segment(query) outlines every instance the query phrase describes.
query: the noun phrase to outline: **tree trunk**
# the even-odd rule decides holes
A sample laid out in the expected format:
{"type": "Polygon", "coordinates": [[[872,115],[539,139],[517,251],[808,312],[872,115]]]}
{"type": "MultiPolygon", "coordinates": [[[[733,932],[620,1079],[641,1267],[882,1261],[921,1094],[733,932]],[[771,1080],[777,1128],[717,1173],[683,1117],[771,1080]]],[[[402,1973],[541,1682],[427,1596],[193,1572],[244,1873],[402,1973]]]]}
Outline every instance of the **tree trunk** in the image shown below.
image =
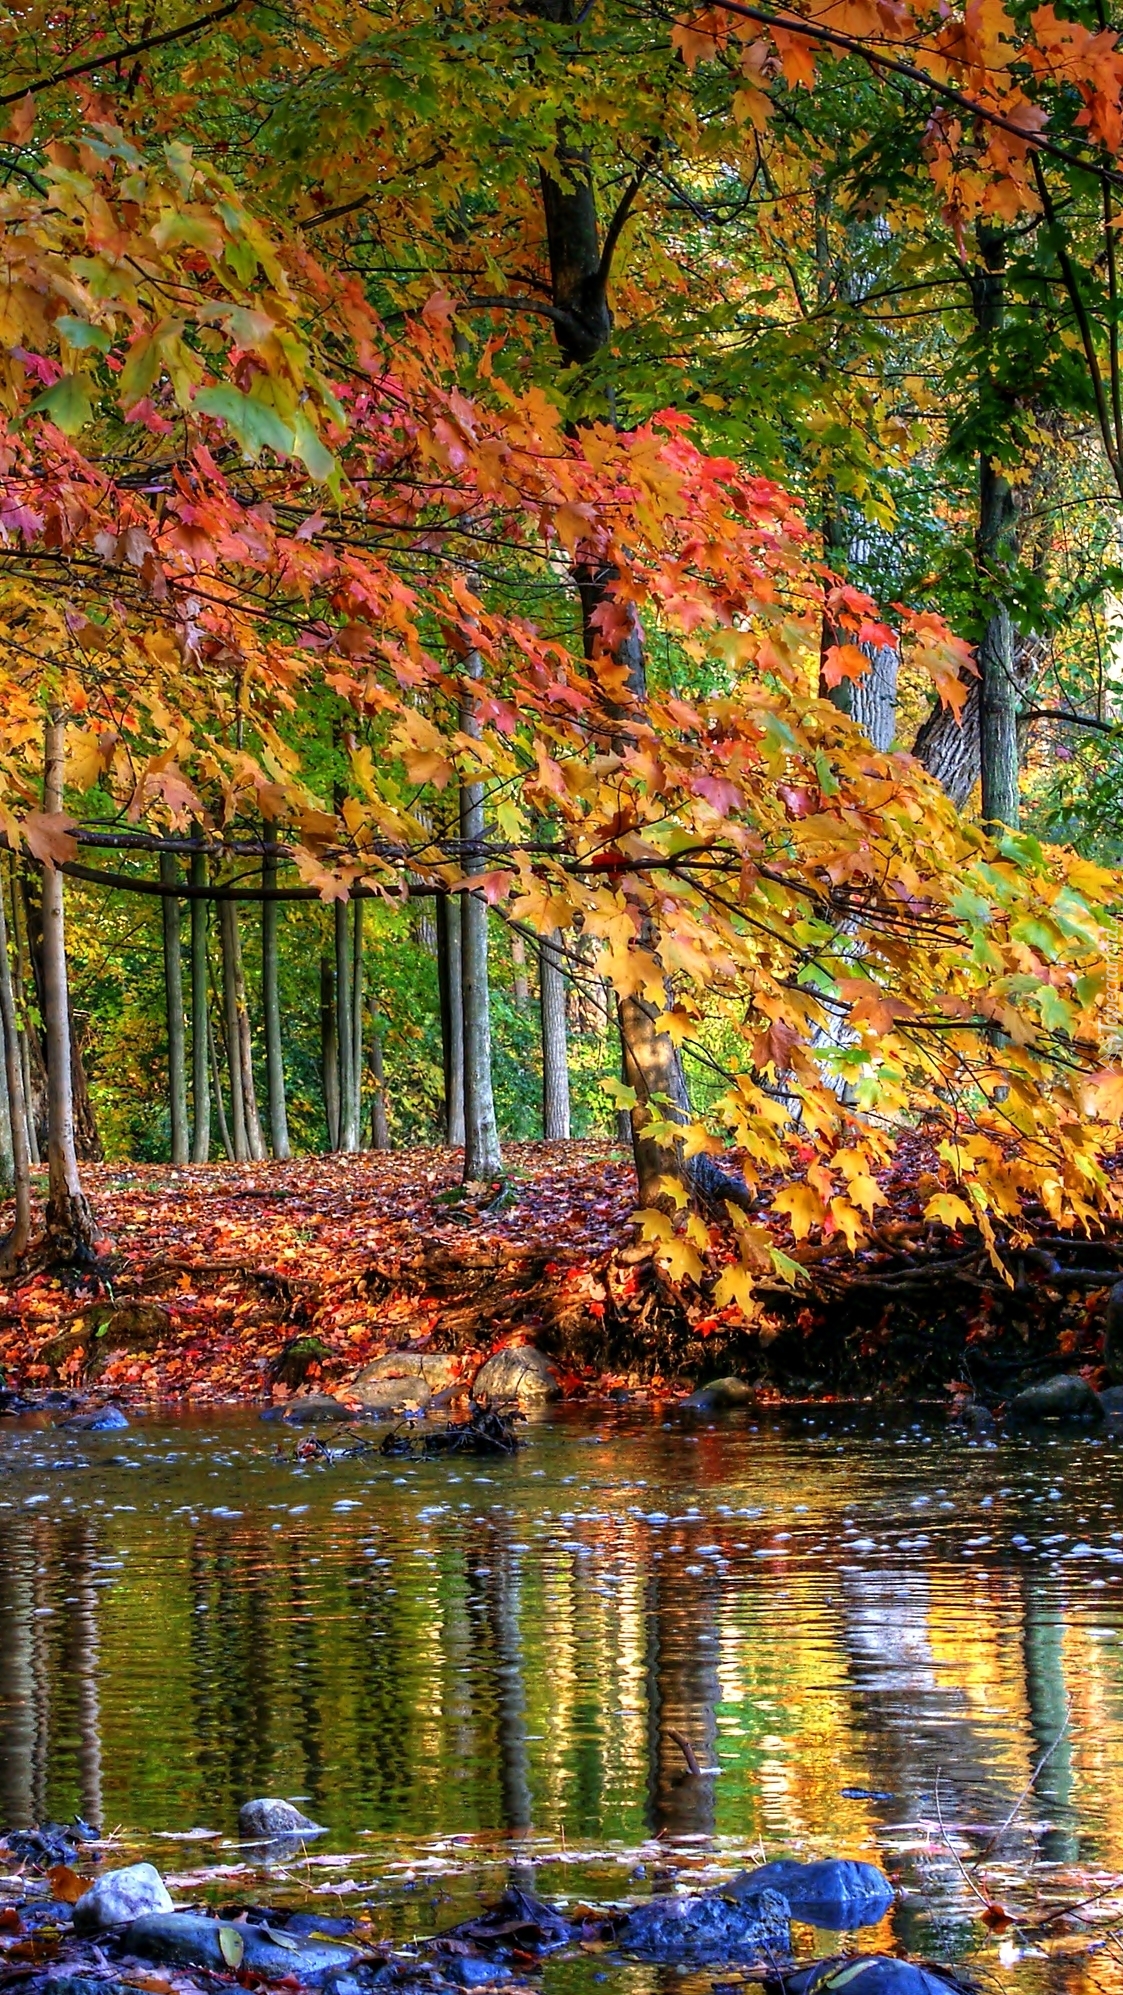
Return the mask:
{"type": "Polygon", "coordinates": [[[980,775],[979,710],[979,684],[972,680],[959,720],[953,711],[937,699],[917,734],[912,752],[941,786],[959,810],[965,809],[980,775]]]}
{"type": "Polygon", "coordinates": [[[15,991],[29,1152],[33,1167],[41,1163],[42,1151],[39,1141],[40,1118],[37,1113],[36,1078],[41,1083],[38,1092],[43,1104],[42,1125],[45,1139],[45,1107],[46,1077],[37,1034],[28,1010],[28,994],[32,984],[31,956],[26,901],[22,881],[13,860],[10,867],[12,910],[12,929],[15,952],[15,991]]]}
{"type": "Polygon", "coordinates": [[[362,1085],[364,1070],[364,1043],[363,1010],[365,998],[365,964],[364,903],[356,896],[352,903],[352,994],[351,1001],[352,1053],[351,1062],[353,1093],[352,1115],[356,1134],[355,1149],[362,1148],[362,1085]]]}
{"type": "Polygon", "coordinates": [[[10,1120],[12,1159],[12,1180],[15,1198],[15,1216],[13,1226],[0,1245],[0,1269],[7,1273],[17,1266],[27,1249],[31,1231],[30,1153],[17,1020],[12,983],[2,878],[0,876],[0,1028],[10,1120]]]}
{"type": "MultiPolygon", "coordinates": [[[[976,537],[976,570],[979,584],[982,631],[976,654],[979,671],[979,740],[983,822],[989,826],[1017,828],[1019,820],[1018,691],[1014,677],[1013,630],[1008,603],[1008,570],[1015,549],[1016,511],[1013,491],[1005,475],[996,467],[990,440],[985,438],[979,461],[979,519],[976,537]]],[[[990,354],[1000,341],[1003,317],[1006,246],[1004,231],[989,224],[979,224],[977,237],[980,260],[971,279],[972,300],[983,352],[980,399],[1000,407],[1009,398],[997,384],[990,354]]]]}
{"type": "Polygon", "coordinates": [[[221,1070],[215,1038],[208,1011],[205,1043],[208,1049],[210,1066],[213,1079],[214,1100],[220,1139],[228,1162],[237,1161],[224,1109],[221,1085],[221,1070]]]}
{"type": "Polygon", "coordinates": [[[230,1100],[230,1122],[234,1160],[239,1163],[248,1162],[250,1155],[247,1131],[236,972],[235,967],[237,934],[235,902],[225,899],[220,902],[220,921],[224,1031],[230,1100]]]}
{"type": "Polygon", "coordinates": [[[253,1064],[253,1051],[239,923],[236,903],[227,903],[231,909],[232,950],[238,1031],[238,1049],[241,1071],[246,1137],[251,1160],[262,1161],[266,1153],[258,1109],[253,1064]]]}
{"type": "MultiPolygon", "coordinates": [[[[76,1155],[80,1161],[99,1161],[102,1153],[87,1081],[76,1017],[71,1006],[68,1017],[71,1111],[76,1155]]],[[[31,880],[21,882],[18,903],[23,920],[23,947],[31,972],[31,985],[37,998],[40,1017],[46,1016],[46,987],[43,948],[44,922],[39,867],[31,880]]],[[[49,1115],[49,1047],[45,1034],[42,1040],[29,1017],[26,1021],[33,1097],[38,1096],[40,1111],[35,1118],[41,1130],[40,1154],[46,1144],[49,1115]]]]}
{"type": "Polygon", "coordinates": [[[544,1140],[568,1140],[570,1136],[570,1112],[565,981],[559,931],[555,930],[541,939],[539,958],[539,994],[543,1081],[542,1122],[544,1140]]]}
{"type": "MultiPolygon", "coordinates": [[[[188,1127],[185,1026],[183,1004],[181,945],[181,911],[179,898],[164,893],[162,900],[165,1000],[170,1118],[170,1160],[173,1165],[182,1166],[188,1162],[188,1127]]],[[[173,853],[161,852],[159,856],[160,881],[166,886],[177,883],[178,870],[173,853]]]]}
{"type": "MultiPolygon", "coordinates": [[[[46,1248],[49,1261],[92,1262],[96,1232],[93,1213],[81,1186],[75,1142],[74,1109],[69,999],[65,939],[64,881],[62,873],[47,861],[42,868],[42,954],[48,1082],[48,1199],[46,1213],[46,1248]]],[[[46,816],[62,813],[66,721],[61,715],[50,715],[46,726],[43,798],[46,816]]]]}
{"type": "Polygon", "coordinates": [[[354,1038],[353,1013],[353,963],[349,903],[337,900],[333,907],[335,957],[335,1001],[339,1099],[339,1133],[337,1147],[342,1152],[354,1152],[359,1145],[354,1111],[355,1093],[353,1062],[354,1038]]]}
{"type": "MultiPolygon", "coordinates": [[[[192,1108],[193,1120],[191,1157],[194,1163],[207,1163],[210,1150],[209,1013],[207,938],[208,907],[201,895],[191,900],[191,1008],[192,1030],[192,1108]]],[[[198,851],[191,856],[190,875],[192,886],[206,885],[207,869],[206,855],[198,851]]],[[[201,827],[195,826],[195,836],[201,836],[201,827]]]]}
{"type": "Polygon", "coordinates": [[[334,969],[326,950],[320,956],[321,1075],[328,1147],[333,1153],[340,1148],[340,1082],[334,969]]]}
{"type": "Polygon", "coordinates": [[[11,1194],[14,1184],[15,1162],[12,1126],[12,1112],[7,1079],[6,1062],[0,1058],[0,1194],[6,1197],[11,1194]]]}
{"type": "Polygon", "coordinates": [[[372,1008],[372,1023],[370,1067],[373,1082],[373,1093],[371,1135],[371,1147],[378,1152],[388,1152],[390,1147],[385,1079],[384,1055],[378,1010],[372,1008]]]}
{"type": "Polygon", "coordinates": [[[445,1140],[449,1147],[461,1147],[464,1142],[464,1061],[460,910],[458,902],[440,894],[436,902],[438,948],[438,975],[441,1015],[445,1108],[445,1140]]]}
{"type": "Polygon", "coordinates": [[[527,971],[527,960],[525,940],[522,934],[516,930],[510,930],[510,946],[513,974],[512,983],[514,1006],[521,1012],[527,1009],[529,1001],[529,985],[527,971]]]}
{"type": "MultiPolygon", "coordinates": [[[[476,893],[460,894],[464,1096],[464,1182],[471,1183],[503,1175],[503,1167],[492,1091],[488,943],[488,911],[486,901],[476,893]]],[[[484,788],[481,781],[462,782],[459,795],[461,863],[466,874],[473,874],[481,863],[484,832],[484,788]]],[[[462,732],[477,738],[481,727],[469,693],[461,702],[462,732]]],[[[463,668],[469,680],[482,676],[482,661],[477,653],[470,653],[463,668]]]]}
{"type": "MultiPolygon", "coordinates": [[[[262,907],[262,1000],[265,1038],[268,1114],[272,1152],[275,1158],[288,1159],[291,1153],[288,1130],[279,987],[278,902],[266,898],[262,907]]],[[[277,888],[277,831],[275,821],[266,819],[263,826],[265,850],[262,868],[262,885],[267,894],[277,888]]]]}

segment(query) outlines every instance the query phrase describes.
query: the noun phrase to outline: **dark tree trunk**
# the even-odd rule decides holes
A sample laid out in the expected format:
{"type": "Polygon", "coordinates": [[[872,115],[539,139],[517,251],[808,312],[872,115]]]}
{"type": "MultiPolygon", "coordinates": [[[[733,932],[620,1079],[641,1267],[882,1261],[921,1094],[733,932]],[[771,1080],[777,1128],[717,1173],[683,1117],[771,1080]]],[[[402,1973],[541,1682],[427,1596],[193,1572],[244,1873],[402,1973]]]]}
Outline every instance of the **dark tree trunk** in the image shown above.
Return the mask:
{"type": "Polygon", "coordinates": [[[335,976],[332,962],[325,950],[320,957],[321,1078],[328,1147],[333,1153],[340,1148],[340,1080],[337,1023],[335,1001],[335,976]]]}
{"type": "Polygon", "coordinates": [[[544,1140],[568,1140],[570,1135],[570,1115],[565,978],[563,972],[559,930],[541,938],[539,957],[539,992],[543,1082],[542,1121],[544,1140]]]}
{"type": "Polygon", "coordinates": [[[355,1079],[353,1069],[354,1032],[352,1002],[353,998],[353,966],[350,910],[349,903],[337,900],[333,907],[335,958],[335,1006],[339,1097],[339,1132],[337,1146],[342,1152],[354,1152],[358,1146],[358,1131],[355,1121],[355,1079]]]}
{"type": "MultiPolygon", "coordinates": [[[[208,903],[199,896],[191,901],[191,1011],[192,1033],[192,1161],[199,1164],[208,1162],[210,1150],[209,1021],[209,986],[207,944],[208,903]]],[[[205,886],[207,874],[206,854],[198,852],[192,854],[190,871],[191,883],[196,886],[205,886]]],[[[196,836],[200,835],[201,827],[195,826],[196,836]]]]}
{"type": "MultiPolygon", "coordinates": [[[[464,1138],[463,1180],[468,1184],[502,1175],[503,1167],[492,1091],[487,902],[478,893],[463,893],[459,896],[461,920],[461,971],[463,1010],[464,1138]]],[[[482,862],[484,832],[484,788],[481,781],[462,782],[459,795],[461,860],[464,871],[471,876],[482,862]]],[[[461,701],[461,729],[470,736],[479,736],[480,726],[470,694],[461,701]]],[[[479,678],[483,661],[473,652],[464,663],[468,679],[479,678]]]]}
{"type": "MultiPolygon", "coordinates": [[[[288,1159],[290,1154],[284,1069],[279,986],[278,902],[266,898],[262,907],[262,999],[265,1039],[268,1113],[272,1152],[275,1158],[288,1159]]],[[[274,820],[266,819],[263,826],[265,850],[262,868],[262,884],[267,893],[277,887],[277,829],[274,820]]]]}
{"type": "Polygon", "coordinates": [[[464,1142],[464,1101],[463,1008],[461,962],[461,924],[459,903],[442,895],[437,898],[438,975],[441,1013],[445,1108],[445,1139],[449,1147],[461,1147],[464,1142]]]}
{"type": "Polygon", "coordinates": [[[11,1176],[15,1199],[14,1223],[8,1234],[0,1243],[0,1271],[9,1272],[18,1266],[29,1244],[31,1229],[30,1157],[17,1020],[11,974],[2,878],[0,876],[0,1026],[10,1123],[12,1162],[11,1176]]]}
{"type": "MultiPolygon", "coordinates": [[[[43,864],[41,893],[44,1018],[47,1047],[48,1089],[48,1199],[46,1213],[46,1248],[48,1260],[83,1263],[93,1260],[96,1229],[92,1210],[82,1188],[75,1143],[74,1107],[63,876],[55,866],[43,864]]],[[[53,714],[48,720],[45,739],[44,810],[47,815],[62,813],[65,746],[65,718],[53,714]]]]}
{"type": "Polygon", "coordinates": [[[249,1161],[250,1153],[247,1130],[236,971],[237,939],[236,905],[231,900],[221,900],[220,905],[220,920],[224,1030],[230,1102],[230,1122],[234,1160],[239,1163],[249,1161]]]}
{"type": "Polygon", "coordinates": [[[223,1102],[221,1082],[221,1068],[213,1029],[208,1012],[205,1043],[208,1049],[210,1066],[213,1079],[214,1102],[220,1138],[227,1161],[232,1162],[237,1161],[235,1150],[228,1125],[223,1102]]]}
{"type": "Polygon", "coordinates": [[[0,1059],[0,1193],[7,1197],[11,1192],[14,1184],[15,1160],[13,1144],[12,1113],[5,1060],[0,1059]]]}
{"type": "Polygon", "coordinates": [[[351,1064],[353,1096],[352,1117],[356,1134],[355,1149],[362,1148],[362,1086],[364,1070],[364,1030],[363,1011],[365,999],[365,960],[364,903],[357,896],[352,903],[352,991],[351,1004],[352,1050],[351,1064]]]}
{"type": "Polygon", "coordinates": [[[937,699],[917,734],[912,752],[939,784],[958,809],[966,808],[980,773],[979,717],[979,689],[977,681],[972,681],[959,720],[952,710],[937,699]]]}
{"type": "MultiPolygon", "coordinates": [[[[979,673],[979,738],[983,820],[988,826],[1017,828],[1019,820],[1018,690],[1014,673],[1014,638],[1008,600],[1009,566],[1015,553],[1016,509],[1012,487],[994,462],[993,450],[984,444],[979,461],[979,521],[976,539],[976,567],[979,583],[982,632],[977,649],[979,673]]],[[[989,400],[1004,398],[994,383],[990,352],[1000,341],[1003,316],[1006,245],[1003,230],[981,224],[977,233],[980,259],[970,286],[984,357],[985,376],[979,387],[989,400]]]]}
{"type": "MultiPolygon", "coordinates": [[[[166,893],[161,900],[163,930],[165,1002],[170,1118],[170,1158],[173,1165],[182,1166],[188,1162],[188,1123],[185,1026],[183,1003],[181,948],[181,912],[179,898],[166,893]]],[[[173,853],[160,852],[159,872],[162,885],[169,886],[177,883],[178,869],[173,853]]]]}

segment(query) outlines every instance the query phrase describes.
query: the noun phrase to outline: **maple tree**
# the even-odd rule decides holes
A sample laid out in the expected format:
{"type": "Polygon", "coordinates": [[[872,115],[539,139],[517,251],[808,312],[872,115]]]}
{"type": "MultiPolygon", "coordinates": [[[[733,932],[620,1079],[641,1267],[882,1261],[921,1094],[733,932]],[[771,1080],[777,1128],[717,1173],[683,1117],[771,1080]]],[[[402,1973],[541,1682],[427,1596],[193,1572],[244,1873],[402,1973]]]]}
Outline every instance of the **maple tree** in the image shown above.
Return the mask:
{"type": "MultiPolygon", "coordinates": [[[[692,257],[719,233],[713,188],[753,157],[799,215],[817,196],[787,111],[836,61],[858,65],[875,105],[900,86],[922,91],[919,142],[942,224],[978,283],[1001,232],[1048,210],[1046,170],[1089,176],[1109,191],[1122,69],[1112,33],[987,6],[945,19],[852,6],[779,13],[729,4],[688,20],[533,8],[463,24],[419,4],[385,44],[376,9],[349,23],[313,9],[297,41],[222,9],[183,44],[160,21],[123,86],[74,10],[57,66],[95,74],[100,95],[77,101],[27,70],[26,22],[10,29],[11,172],[4,202],[4,723],[0,746],[4,837],[42,867],[53,917],[63,876],[234,909],[240,899],[429,900],[461,917],[468,1176],[501,1170],[487,1061],[487,909],[616,993],[644,1230],[676,1279],[703,1279],[715,1213],[739,1243],[716,1294],[751,1314],[759,1282],[791,1268],[760,1216],[762,1189],[794,1233],[866,1237],[898,1131],[922,1123],[939,1163],[928,1218],[979,1228],[995,1258],[1031,1199],[1065,1225],[1109,1210],[1123,1079],[1113,1060],[1105,940],[1118,885],[1112,870],[1018,832],[1011,616],[1003,585],[1012,483],[995,428],[975,430],[981,474],[979,666],[932,606],[886,608],[835,571],[823,506],[872,506],[874,457],[818,446],[805,507],[761,467],[729,411],[728,301],[775,314],[760,273],[793,265],[781,226],[739,259],[709,254],[698,294],[692,257]],[[873,746],[849,710],[879,657],[930,683],[953,717],[977,689],[988,836],[905,754],[873,746]],[[657,371],[688,383],[688,411],[653,389],[652,358],[713,315],[688,364],[657,371]],[[87,863],[112,848],[161,858],[158,880],[87,863]],[[704,1117],[692,1112],[683,1054],[719,1076],[704,1117]],[[68,814],[56,780],[65,724],[68,814]],[[218,873],[176,877],[177,854],[218,873]]],[[[48,1065],[56,1077],[48,1238],[79,1258],[95,1241],[65,1127],[66,994],[57,972],[47,992],[48,1065]]],[[[800,386],[808,437],[816,407],[841,422],[854,399],[820,356],[800,386]]],[[[909,471],[916,442],[882,433],[879,462],[909,471]]],[[[337,990],[348,988],[348,924],[336,919],[337,990]]],[[[1084,343],[1086,381],[1103,383],[1096,327],[1084,343]]],[[[227,1039],[243,1029],[232,980],[227,1039]]]]}

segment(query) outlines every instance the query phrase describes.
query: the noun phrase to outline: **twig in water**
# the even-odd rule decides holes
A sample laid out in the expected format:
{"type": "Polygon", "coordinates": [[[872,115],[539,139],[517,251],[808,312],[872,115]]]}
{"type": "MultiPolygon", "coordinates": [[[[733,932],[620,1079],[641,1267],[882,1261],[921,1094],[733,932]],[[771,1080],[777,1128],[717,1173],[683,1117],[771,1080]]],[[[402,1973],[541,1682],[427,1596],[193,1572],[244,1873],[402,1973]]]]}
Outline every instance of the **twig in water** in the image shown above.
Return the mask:
{"type": "Polygon", "coordinates": [[[689,1740],[679,1731],[668,1728],[668,1736],[682,1751],[689,1773],[694,1776],[700,1776],[703,1771],[696,1754],[689,1740]]]}
{"type": "Polygon", "coordinates": [[[1010,1812],[980,1853],[972,1861],[972,1867],[977,1869],[997,1846],[1015,1819],[1024,1802],[1032,1791],[1038,1777],[1061,1742],[1069,1726],[1072,1713],[1072,1701],[1070,1697],[1067,1704],[1063,1723],[1053,1742],[1046,1749],[1010,1812]]]}

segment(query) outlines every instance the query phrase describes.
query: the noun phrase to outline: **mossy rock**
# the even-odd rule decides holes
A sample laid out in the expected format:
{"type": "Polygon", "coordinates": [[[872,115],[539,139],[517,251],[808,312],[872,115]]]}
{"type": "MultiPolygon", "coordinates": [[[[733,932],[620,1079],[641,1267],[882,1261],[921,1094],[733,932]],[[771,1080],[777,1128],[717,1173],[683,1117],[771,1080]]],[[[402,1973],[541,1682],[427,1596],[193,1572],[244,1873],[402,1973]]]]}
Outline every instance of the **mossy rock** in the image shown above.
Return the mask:
{"type": "Polygon", "coordinates": [[[171,1324],[167,1311],[155,1303],[130,1301],[119,1304],[105,1302],[97,1304],[42,1346],[37,1355],[38,1361],[47,1365],[56,1374],[69,1364],[77,1352],[83,1354],[83,1368],[86,1376],[94,1376],[118,1353],[145,1353],[153,1351],[170,1332],[171,1324]]]}

